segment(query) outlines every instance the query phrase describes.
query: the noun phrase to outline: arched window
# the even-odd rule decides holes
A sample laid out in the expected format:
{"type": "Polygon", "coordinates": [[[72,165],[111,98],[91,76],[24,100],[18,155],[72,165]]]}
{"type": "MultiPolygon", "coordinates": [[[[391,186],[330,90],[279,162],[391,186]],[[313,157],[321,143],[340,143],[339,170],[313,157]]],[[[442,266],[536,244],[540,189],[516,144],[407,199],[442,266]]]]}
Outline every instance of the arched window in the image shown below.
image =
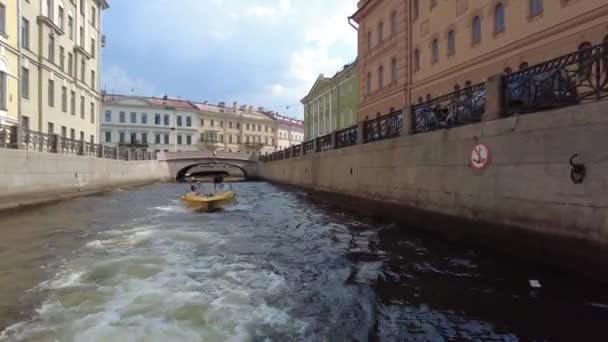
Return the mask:
{"type": "Polygon", "coordinates": [[[472,40],[473,44],[477,44],[481,42],[481,20],[479,16],[477,16],[473,19],[472,26],[472,40]]]}
{"type": "Polygon", "coordinates": [[[499,33],[504,32],[505,28],[505,18],[504,5],[501,3],[495,7],[495,26],[494,31],[495,33],[499,33]]]}
{"type": "Polygon", "coordinates": [[[472,86],[472,84],[470,80],[469,80],[465,82],[465,88],[468,88],[472,86]]]}
{"type": "Polygon", "coordinates": [[[543,1],[541,0],[529,0],[530,2],[530,16],[535,16],[540,15],[543,11],[543,1]]]}
{"type": "Polygon", "coordinates": [[[456,84],[454,87],[454,91],[459,91],[461,89],[459,84],[456,84]]]}
{"type": "Polygon", "coordinates": [[[432,43],[432,61],[433,63],[437,63],[439,60],[439,43],[437,39],[434,39],[432,43]]]}
{"type": "Polygon", "coordinates": [[[367,73],[366,86],[366,92],[367,94],[371,93],[372,80],[372,76],[370,72],[367,73]]]}
{"type": "Polygon", "coordinates": [[[378,41],[379,43],[383,41],[384,37],[384,22],[381,21],[378,25],[378,41]]]}
{"type": "Polygon", "coordinates": [[[397,14],[396,12],[392,12],[391,17],[391,34],[394,35],[396,34],[398,29],[397,14]]]}
{"type": "Polygon", "coordinates": [[[367,37],[367,48],[370,49],[372,48],[372,32],[370,32],[372,31],[368,32],[367,37]]]}
{"type": "Polygon", "coordinates": [[[378,69],[378,88],[381,89],[383,88],[384,84],[384,70],[383,66],[380,66],[378,69]]]}
{"type": "Polygon", "coordinates": [[[506,68],[505,68],[504,72],[505,74],[509,74],[512,73],[512,68],[508,67],[506,68]]]}
{"type": "Polygon", "coordinates": [[[456,45],[455,36],[455,32],[452,30],[448,32],[448,55],[454,55],[455,53],[456,45]]]}
{"type": "Polygon", "coordinates": [[[529,65],[528,62],[522,62],[519,66],[519,70],[522,70],[528,68],[529,65]]]}
{"type": "Polygon", "coordinates": [[[415,71],[421,70],[419,69],[421,68],[420,61],[420,53],[418,49],[417,48],[414,52],[414,65],[415,71]]]}
{"type": "Polygon", "coordinates": [[[391,64],[391,80],[392,82],[396,82],[398,77],[397,62],[396,58],[393,58],[391,64]]]}

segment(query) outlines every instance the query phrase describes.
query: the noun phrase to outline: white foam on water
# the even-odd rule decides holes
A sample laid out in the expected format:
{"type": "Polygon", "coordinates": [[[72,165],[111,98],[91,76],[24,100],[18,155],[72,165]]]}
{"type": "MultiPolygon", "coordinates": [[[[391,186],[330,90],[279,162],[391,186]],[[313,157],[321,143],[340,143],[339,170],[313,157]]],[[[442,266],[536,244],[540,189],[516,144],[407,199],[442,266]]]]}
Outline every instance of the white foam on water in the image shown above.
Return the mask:
{"type": "Polygon", "coordinates": [[[163,229],[159,224],[121,227],[100,235],[98,240],[90,241],[77,257],[67,262],[54,278],[39,285],[49,295],[31,320],[13,325],[0,334],[0,341],[25,340],[52,341],[248,341],[257,336],[300,336],[306,329],[307,323],[293,319],[289,314],[289,304],[273,305],[280,297],[289,302],[288,287],[282,276],[252,263],[244,256],[224,254],[225,237],[215,232],[183,228],[163,229]]]}

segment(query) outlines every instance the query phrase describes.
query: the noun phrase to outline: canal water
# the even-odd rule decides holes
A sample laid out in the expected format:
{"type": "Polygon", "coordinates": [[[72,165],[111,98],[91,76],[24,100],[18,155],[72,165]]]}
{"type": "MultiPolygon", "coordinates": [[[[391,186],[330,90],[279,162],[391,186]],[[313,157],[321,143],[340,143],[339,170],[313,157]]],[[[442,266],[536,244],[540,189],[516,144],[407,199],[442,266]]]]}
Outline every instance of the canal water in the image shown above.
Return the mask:
{"type": "Polygon", "coordinates": [[[0,214],[0,341],[462,341],[586,341],[605,340],[608,306],[606,287],[571,275],[551,273],[517,260],[498,259],[488,253],[449,244],[417,233],[409,226],[372,221],[311,200],[305,192],[264,183],[235,183],[240,203],[222,212],[206,214],[192,212],[184,208],[177,196],[184,191],[184,184],[162,184],[88,197],[25,211],[0,214]],[[542,288],[531,288],[529,280],[539,280],[542,288]]]}

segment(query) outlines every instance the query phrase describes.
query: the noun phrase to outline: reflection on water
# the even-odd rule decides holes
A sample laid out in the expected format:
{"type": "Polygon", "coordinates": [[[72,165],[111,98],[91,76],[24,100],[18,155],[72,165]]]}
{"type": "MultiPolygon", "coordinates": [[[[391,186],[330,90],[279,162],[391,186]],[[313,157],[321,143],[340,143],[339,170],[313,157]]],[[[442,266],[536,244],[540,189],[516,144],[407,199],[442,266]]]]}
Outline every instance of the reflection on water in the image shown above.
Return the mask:
{"type": "Polygon", "coordinates": [[[3,238],[0,244],[0,318],[1,340],[58,341],[256,341],[273,340],[348,341],[352,340],[421,341],[472,340],[486,341],[553,340],[583,340],[601,336],[603,324],[608,321],[607,296],[600,285],[579,283],[565,275],[552,275],[520,262],[494,259],[475,251],[453,246],[411,232],[404,226],[380,223],[348,214],[312,201],[303,193],[262,183],[234,183],[240,203],[219,213],[204,214],[188,211],[177,198],[187,184],[166,184],[84,198],[21,213],[3,214],[0,221],[3,238]],[[539,279],[544,288],[535,291],[528,286],[529,279],[539,279]]]}

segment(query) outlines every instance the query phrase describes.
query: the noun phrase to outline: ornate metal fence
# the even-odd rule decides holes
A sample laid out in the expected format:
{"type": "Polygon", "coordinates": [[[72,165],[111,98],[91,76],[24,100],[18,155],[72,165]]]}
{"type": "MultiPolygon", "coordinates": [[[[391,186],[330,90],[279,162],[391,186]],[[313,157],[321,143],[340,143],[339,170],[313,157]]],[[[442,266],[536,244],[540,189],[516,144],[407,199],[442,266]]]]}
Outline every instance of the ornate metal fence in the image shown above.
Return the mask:
{"type": "Polygon", "coordinates": [[[23,138],[23,143],[22,147],[25,149],[35,151],[56,153],[57,141],[56,142],[57,136],[53,134],[48,134],[30,130],[28,129],[23,129],[22,131],[24,135],[23,138]]]}
{"type": "Polygon", "coordinates": [[[364,143],[367,143],[391,138],[399,136],[403,126],[403,111],[397,111],[384,116],[379,117],[375,119],[369,120],[364,123],[364,143]]]}
{"type": "Polygon", "coordinates": [[[87,142],[83,142],[84,146],[83,155],[87,156],[98,157],[102,157],[102,146],[100,145],[87,142]]]}
{"type": "Polygon", "coordinates": [[[83,141],[68,138],[64,137],[60,137],[60,143],[59,145],[60,153],[77,155],[81,154],[83,141]]]}
{"type": "Polygon", "coordinates": [[[356,126],[349,127],[335,132],[335,139],[334,148],[338,149],[339,148],[355,145],[357,142],[358,127],[356,126]]]}
{"type": "Polygon", "coordinates": [[[16,148],[16,146],[12,146],[13,136],[13,127],[5,125],[0,125],[0,148],[16,148]]]}
{"type": "Polygon", "coordinates": [[[302,144],[303,148],[303,153],[305,154],[309,154],[314,152],[314,140],[310,140],[308,141],[307,141],[302,144]]]}
{"type": "Polygon", "coordinates": [[[504,103],[507,115],[517,113],[527,113],[547,109],[567,106],[577,104],[584,101],[599,100],[608,96],[608,43],[587,47],[577,51],[508,75],[503,76],[504,103]]]}
{"type": "Polygon", "coordinates": [[[486,96],[485,83],[480,83],[430,100],[413,106],[412,112],[414,128],[414,132],[418,133],[464,125],[481,121],[481,117],[485,110],[486,96]]]}
{"type": "Polygon", "coordinates": [[[118,150],[116,147],[112,147],[104,146],[103,149],[103,156],[101,157],[108,159],[117,159],[118,155],[118,150]]]}
{"type": "Polygon", "coordinates": [[[325,151],[330,150],[333,148],[331,139],[332,137],[331,133],[317,138],[316,142],[317,142],[316,148],[316,152],[321,152],[325,151]]]}

